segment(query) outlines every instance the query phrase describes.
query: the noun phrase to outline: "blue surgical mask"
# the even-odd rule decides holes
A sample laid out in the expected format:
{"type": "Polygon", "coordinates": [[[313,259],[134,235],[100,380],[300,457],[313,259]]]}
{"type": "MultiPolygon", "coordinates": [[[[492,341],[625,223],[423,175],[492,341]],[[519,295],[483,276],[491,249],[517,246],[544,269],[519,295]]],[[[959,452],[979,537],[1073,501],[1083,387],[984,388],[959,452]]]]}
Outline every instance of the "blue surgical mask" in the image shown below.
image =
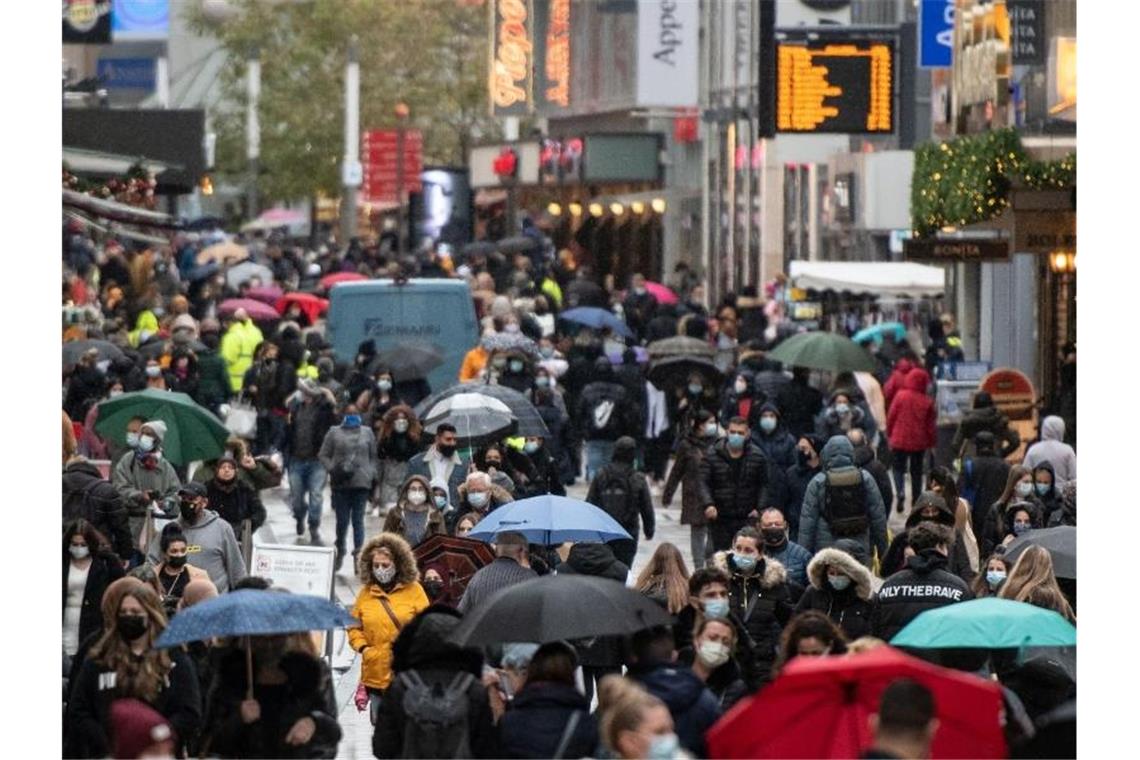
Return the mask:
{"type": "Polygon", "coordinates": [[[141,452],[151,452],[155,446],[155,437],[148,435],[141,435],[138,439],[138,447],[141,452]]]}
{"type": "Polygon", "coordinates": [[[550,378],[547,376],[540,376],[535,379],[535,386],[539,388],[546,388],[550,386],[550,378]]]}
{"type": "Polygon", "coordinates": [[[828,575],[828,583],[837,591],[842,591],[849,587],[851,582],[850,578],[844,575],[834,576],[828,575]]]}
{"type": "Polygon", "coordinates": [[[736,449],[740,449],[744,446],[745,440],[745,435],[738,433],[729,433],[727,437],[729,447],[736,449]]]}
{"type": "Polygon", "coordinates": [[[680,746],[678,737],[674,732],[667,735],[658,735],[653,737],[648,748],[647,757],[648,760],[672,760],[677,754],[680,746]]]}
{"type": "Polygon", "coordinates": [[[836,414],[841,415],[847,414],[850,410],[848,404],[836,404],[834,408],[836,414]]]}
{"type": "Polygon", "coordinates": [[[1031,529],[1032,526],[1029,524],[1014,522],[1012,526],[1012,530],[1015,536],[1019,536],[1031,529]]]}
{"type": "Polygon", "coordinates": [[[539,443],[532,441],[527,441],[524,445],[524,452],[527,454],[533,454],[538,451],[539,447],[539,443]]]}
{"type": "Polygon", "coordinates": [[[1006,579],[1007,575],[1004,571],[1000,571],[988,570],[985,576],[987,583],[992,590],[996,590],[999,585],[1006,579]]]}
{"type": "Polygon", "coordinates": [[[705,617],[710,618],[722,619],[727,618],[729,612],[729,603],[727,599],[713,599],[707,600],[703,603],[705,617]]]}
{"type": "Polygon", "coordinates": [[[539,349],[542,357],[546,359],[552,358],[554,354],[554,349],[550,346],[543,346],[539,349]]]}
{"type": "Polygon", "coordinates": [[[1021,497],[1027,497],[1033,492],[1033,484],[1028,482],[1018,482],[1015,487],[1016,494],[1021,497]]]}
{"type": "Polygon", "coordinates": [[[688,385],[688,392],[692,395],[700,395],[703,391],[703,386],[699,384],[694,384],[692,383],[688,385]]]}
{"type": "Polygon", "coordinates": [[[361,416],[358,414],[349,414],[344,416],[343,421],[343,427],[348,428],[358,428],[361,424],[361,416]]]}
{"type": "Polygon", "coordinates": [[[755,557],[748,555],[738,555],[733,552],[733,561],[735,566],[741,571],[748,572],[755,569],[757,561],[755,557]]]}
{"type": "Polygon", "coordinates": [[[512,360],[509,364],[509,368],[512,373],[521,373],[524,367],[524,363],[520,360],[512,360]]]}
{"type": "Polygon", "coordinates": [[[467,496],[468,502],[474,507],[479,508],[485,506],[488,501],[488,492],[470,492],[467,496]]]}
{"type": "Polygon", "coordinates": [[[127,446],[133,449],[138,447],[139,443],[139,434],[136,432],[129,432],[126,436],[126,440],[127,446]]]}
{"type": "Polygon", "coordinates": [[[1052,489],[1052,484],[1046,483],[1036,483],[1035,488],[1037,495],[1042,496],[1048,496],[1052,489]]]}
{"type": "Polygon", "coordinates": [[[435,504],[438,509],[444,509],[447,505],[447,497],[443,495],[436,495],[433,500],[435,504]]]}
{"type": "Polygon", "coordinates": [[[760,418],[760,426],[763,431],[769,433],[773,432],[776,428],[778,423],[777,418],[765,416],[760,418]]]}
{"type": "Polygon", "coordinates": [[[380,391],[385,392],[391,390],[392,386],[392,382],[388,379],[377,381],[377,386],[380,391]]]}
{"type": "Polygon", "coordinates": [[[704,433],[706,437],[715,437],[718,432],[718,427],[715,422],[711,422],[706,425],[704,429],[704,433]]]}

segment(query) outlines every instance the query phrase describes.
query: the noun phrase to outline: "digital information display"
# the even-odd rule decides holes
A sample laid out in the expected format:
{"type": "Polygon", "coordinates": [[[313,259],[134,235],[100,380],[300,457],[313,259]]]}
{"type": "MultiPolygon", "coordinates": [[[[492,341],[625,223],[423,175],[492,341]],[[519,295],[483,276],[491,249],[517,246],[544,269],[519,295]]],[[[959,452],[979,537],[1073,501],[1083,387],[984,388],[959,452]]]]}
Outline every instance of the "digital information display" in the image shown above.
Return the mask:
{"type": "Polygon", "coordinates": [[[808,46],[781,42],[778,47],[777,65],[776,127],[779,132],[812,133],[889,133],[893,131],[893,45],[886,41],[861,41],[808,46]]]}

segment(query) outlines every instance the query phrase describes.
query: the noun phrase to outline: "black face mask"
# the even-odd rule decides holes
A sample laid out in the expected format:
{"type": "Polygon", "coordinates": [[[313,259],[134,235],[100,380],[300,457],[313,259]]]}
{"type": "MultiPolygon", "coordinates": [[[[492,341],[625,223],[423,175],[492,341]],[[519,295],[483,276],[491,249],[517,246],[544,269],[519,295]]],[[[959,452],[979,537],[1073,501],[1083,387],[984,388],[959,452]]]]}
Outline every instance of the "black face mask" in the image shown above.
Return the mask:
{"type": "Polygon", "coordinates": [[[797,461],[800,467],[805,469],[811,466],[810,462],[811,456],[810,454],[801,450],[797,449],[797,461]]]}
{"type": "Polygon", "coordinates": [[[170,567],[176,569],[183,568],[186,564],[188,559],[186,555],[180,555],[176,556],[171,556],[167,557],[166,564],[170,567]]]}
{"type": "Polygon", "coordinates": [[[445,457],[450,457],[454,454],[456,450],[456,446],[454,445],[437,444],[437,448],[440,454],[445,457]]]}
{"type": "Polygon", "coordinates": [[[423,585],[426,593],[430,600],[435,600],[440,596],[443,590],[443,582],[434,580],[432,581],[426,581],[423,585]]]}
{"type": "Polygon", "coordinates": [[[192,523],[196,521],[198,515],[198,511],[194,503],[185,501],[180,503],[180,513],[183,520],[192,523]]]}
{"type": "Polygon", "coordinates": [[[780,548],[787,542],[787,538],[785,530],[781,529],[764,529],[761,531],[765,546],[773,548],[780,548]]]}
{"type": "Polygon", "coordinates": [[[147,617],[128,614],[118,614],[116,621],[116,628],[120,636],[126,641],[133,641],[139,638],[145,634],[148,628],[148,621],[147,617]]]}

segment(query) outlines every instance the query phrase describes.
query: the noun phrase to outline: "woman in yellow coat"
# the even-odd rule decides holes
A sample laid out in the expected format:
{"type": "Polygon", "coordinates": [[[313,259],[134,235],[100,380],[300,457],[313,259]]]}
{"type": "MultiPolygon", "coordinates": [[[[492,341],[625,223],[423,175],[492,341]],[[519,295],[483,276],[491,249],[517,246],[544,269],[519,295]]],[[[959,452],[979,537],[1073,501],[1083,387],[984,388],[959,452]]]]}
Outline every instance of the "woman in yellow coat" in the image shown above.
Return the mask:
{"type": "Polygon", "coordinates": [[[383,694],[392,681],[392,645],[403,628],[431,603],[419,582],[419,574],[411,547],[403,537],[393,533],[382,533],[365,543],[358,559],[358,572],[363,585],[350,614],[362,621],[362,626],[348,629],[349,645],[362,656],[361,680],[369,693],[372,721],[374,725],[383,694]]]}

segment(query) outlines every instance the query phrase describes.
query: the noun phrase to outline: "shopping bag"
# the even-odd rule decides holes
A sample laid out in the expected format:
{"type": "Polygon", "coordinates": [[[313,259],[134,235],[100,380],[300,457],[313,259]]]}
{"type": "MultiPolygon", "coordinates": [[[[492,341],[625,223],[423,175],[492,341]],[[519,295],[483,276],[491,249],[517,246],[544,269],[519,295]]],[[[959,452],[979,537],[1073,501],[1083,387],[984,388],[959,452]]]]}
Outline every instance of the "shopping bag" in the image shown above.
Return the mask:
{"type": "Polygon", "coordinates": [[[224,416],[224,423],[227,430],[232,434],[240,438],[249,439],[255,439],[257,430],[257,410],[240,396],[237,401],[230,405],[224,416]]]}

